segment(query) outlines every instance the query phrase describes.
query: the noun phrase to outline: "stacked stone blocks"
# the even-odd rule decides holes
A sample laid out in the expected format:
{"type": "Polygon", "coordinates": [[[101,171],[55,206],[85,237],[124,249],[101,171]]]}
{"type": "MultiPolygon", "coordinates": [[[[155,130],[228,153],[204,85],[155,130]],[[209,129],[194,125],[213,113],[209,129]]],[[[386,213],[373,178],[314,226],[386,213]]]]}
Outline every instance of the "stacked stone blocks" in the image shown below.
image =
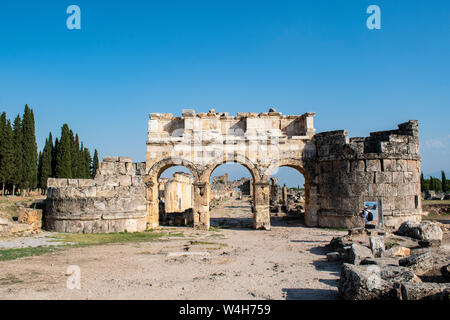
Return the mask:
{"type": "Polygon", "coordinates": [[[132,163],[131,158],[119,157],[105,157],[94,179],[58,179],[52,178],[48,179],[48,191],[46,205],[45,228],[51,231],[81,233],[128,232],[142,231],[146,229],[145,217],[146,213],[145,190],[144,180],[145,174],[145,163],[132,163]]]}

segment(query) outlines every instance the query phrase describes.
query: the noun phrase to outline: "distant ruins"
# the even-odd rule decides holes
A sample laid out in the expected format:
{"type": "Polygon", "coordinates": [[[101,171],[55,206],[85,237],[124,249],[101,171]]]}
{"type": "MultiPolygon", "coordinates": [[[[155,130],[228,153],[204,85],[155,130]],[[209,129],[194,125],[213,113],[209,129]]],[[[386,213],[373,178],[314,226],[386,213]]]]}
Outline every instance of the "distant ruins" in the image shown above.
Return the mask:
{"type": "MultiPolygon", "coordinates": [[[[151,114],[148,125],[146,163],[132,163],[130,158],[104,158],[94,180],[49,179],[46,218],[46,229],[67,232],[92,232],[139,231],[159,227],[161,190],[172,188],[159,177],[163,171],[172,166],[185,166],[192,175],[192,183],[182,191],[183,197],[170,200],[170,191],[164,211],[181,210],[191,205],[191,222],[194,228],[209,230],[210,201],[218,194],[211,194],[210,175],[216,167],[226,162],[240,163],[249,170],[252,178],[247,184],[252,198],[253,223],[255,229],[270,229],[271,193],[270,175],[277,167],[286,166],[296,169],[305,176],[305,190],[303,195],[292,195],[304,198],[305,223],[309,226],[350,228],[362,224],[358,214],[365,201],[383,201],[384,226],[389,228],[398,227],[401,222],[408,220],[421,221],[420,160],[417,121],[409,121],[399,125],[397,130],[375,132],[364,138],[349,138],[345,130],[315,133],[313,122],[315,113],[306,113],[302,115],[284,116],[272,109],[267,113],[239,113],[235,116],[214,112],[196,114],[193,110],[184,110],[181,117],[175,117],[171,114],[151,114]]],[[[174,177],[179,185],[182,176],[174,177]]],[[[288,194],[282,191],[281,196],[287,198],[288,194]]]]}

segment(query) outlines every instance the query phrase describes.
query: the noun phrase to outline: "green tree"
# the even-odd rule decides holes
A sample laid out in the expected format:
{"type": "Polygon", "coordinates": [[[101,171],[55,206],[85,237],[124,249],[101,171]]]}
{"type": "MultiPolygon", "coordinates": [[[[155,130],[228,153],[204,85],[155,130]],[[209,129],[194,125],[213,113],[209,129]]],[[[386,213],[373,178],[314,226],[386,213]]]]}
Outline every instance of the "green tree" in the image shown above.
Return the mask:
{"type": "Polygon", "coordinates": [[[25,107],[22,124],[23,142],[22,144],[23,148],[23,180],[24,188],[31,189],[35,188],[37,185],[37,163],[38,159],[37,146],[35,132],[35,123],[33,110],[26,105],[25,107]]]}
{"type": "MultiPolygon", "coordinates": [[[[0,183],[2,183],[2,191],[3,189],[4,191],[4,185],[7,178],[6,176],[5,163],[5,137],[6,125],[7,121],[5,112],[3,112],[0,116],[0,183]]],[[[2,196],[3,194],[3,190],[2,192],[2,196]]]]}
{"type": "Polygon", "coordinates": [[[442,190],[445,193],[447,193],[448,189],[447,191],[447,181],[446,176],[444,171],[442,169],[441,174],[442,190]]]}
{"type": "Polygon", "coordinates": [[[56,177],[56,161],[57,163],[56,156],[56,151],[57,151],[59,146],[59,142],[58,138],[55,138],[55,143],[53,147],[52,160],[52,177],[56,177]]]}
{"type": "Polygon", "coordinates": [[[23,151],[22,146],[23,142],[22,127],[22,121],[20,115],[17,115],[14,121],[13,128],[13,139],[14,157],[13,164],[14,162],[13,173],[13,180],[12,178],[13,189],[12,193],[14,196],[16,192],[16,188],[19,189],[22,187],[23,177],[23,151]]]}
{"type": "Polygon", "coordinates": [[[91,179],[95,178],[95,176],[99,167],[99,162],[98,153],[97,149],[95,149],[94,154],[92,166],[91,179]]]}
{"type": "Polygon", "coordinates": [[[52,158],[53,148],[51,140],[51,134],[48,139],[46,139],[45,145],[43,150],[42,153],[40,164],[39,177],[39,185],[42,190],[42,193],[45,194],[47,187],[47,182],[48,178],[52,176],[52,158]]]}
{"type": "Polygon", "coordinates": [[[64,124],[61,130],[61,138],[58,144],[56,152],[55,177],[59,178],[72,178],[71,154],[71,150],[70,131],[68,125],[64,124]]]}
{"type": "Polygon", "coordinates": [[[87,149],[89,148],[84,148],[84,163],[83,178],[88,179],[92,178],[91,177],[91,175],[92,165],[91,167],[92,159],[90,153],[91,152],[87,149]]]}
{"type": "Polygon", "coordinates": [[[3,113],[0,120],[1,124],[0,126],[2,130],[1,140],[0,151],[1,156],[0,161],[1,181],[2,185],[2,196],[4,196],[7,184],[11,183],[13,179],[14,171],[14,159],[13,132],[10,120],[6,120],[6,115],[7,114],[3,113]]]}

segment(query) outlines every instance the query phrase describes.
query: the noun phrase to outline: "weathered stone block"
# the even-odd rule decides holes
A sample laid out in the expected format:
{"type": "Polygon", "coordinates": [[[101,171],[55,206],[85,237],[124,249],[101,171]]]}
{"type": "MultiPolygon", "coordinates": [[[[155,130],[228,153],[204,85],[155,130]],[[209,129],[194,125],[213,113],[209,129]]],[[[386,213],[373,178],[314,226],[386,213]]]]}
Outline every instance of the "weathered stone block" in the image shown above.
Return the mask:
{"type": "Polygon", "coordinates": [[[78,186],[81,187],[92,187],[96,185],[96,182],[92,179],[78,179],[78,186]]]}
{"type": "Polygon", "coordinates": [[[132,177],[127,175],[123,175],[122,177],[122,174],[119,178],[119,185],[122,186],[127,186],[127,187],[132,185],[132,177]]]}
{"type": "Polygon", "coordinates": [[[377,160],[366,160],[366,171],[369,172],[380,172],[381,170],[381,164],[380,160],[376,159],[377,160]]]}

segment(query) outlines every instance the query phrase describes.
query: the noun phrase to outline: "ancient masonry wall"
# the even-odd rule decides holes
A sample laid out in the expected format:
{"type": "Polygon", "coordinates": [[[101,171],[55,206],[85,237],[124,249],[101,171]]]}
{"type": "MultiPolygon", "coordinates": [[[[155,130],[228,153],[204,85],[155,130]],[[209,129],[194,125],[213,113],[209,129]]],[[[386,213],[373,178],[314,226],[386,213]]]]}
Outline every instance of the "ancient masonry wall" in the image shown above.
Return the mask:
{"type": "Polygon", "coordinates": [[[398,126],[398,130],[371,133],[369,137],[348,139],[346,131],[335,131],[316,134],[314,138],[317,150],[317,168],[320,204],[320,209],[318,213],[318,225],[330,227],[353,227],[362,223],[362,219],[355,214],[363,208],[364,201],[377,201],[382,198],[385,226],[389,228],[397,227],[404,221],[408,220],[421,221],[420,158],[417,121],[409,121],[398,126]]]}
{"type": "Polygon", "coordinates": [[[192,208],[192,190],[193,180],[191,176],[187,173],[179,172],[173,173],[173,178],[165,182],[164,189],[164,196],[165,214],[170,213],[183,212],[187,210],[192,208]]]}
{"type": "Polygon", "coordinates": [[[119,157],[105,157],[94,179],[48,179],[48,190],[45,214],[45,229],[60,232],[85,233],[129,232],[144,231],[146,227],[146,206],[144,178],[145,174],[145,163],[132,163],[131,158],[119,157]]]}

